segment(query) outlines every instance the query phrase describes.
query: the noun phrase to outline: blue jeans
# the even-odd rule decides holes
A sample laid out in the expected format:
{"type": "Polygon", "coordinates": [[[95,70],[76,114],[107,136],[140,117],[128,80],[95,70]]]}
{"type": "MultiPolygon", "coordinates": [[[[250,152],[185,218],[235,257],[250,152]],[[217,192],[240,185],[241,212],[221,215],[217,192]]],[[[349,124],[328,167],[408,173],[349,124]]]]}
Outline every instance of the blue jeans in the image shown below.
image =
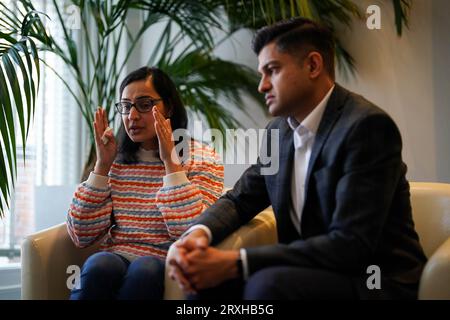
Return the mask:
{"type": "Polygon", "coordinates": [[[80,289],[72,289],[70,300],[114,299],[127,300],[159,300],[163,298],[164,286],[164,262],[154,257],[147,256],[138,258],[131,263],[126,259],[116,254],[108,252],[98,252],[89,257],[84,264],[81,272],[80,289]]]}

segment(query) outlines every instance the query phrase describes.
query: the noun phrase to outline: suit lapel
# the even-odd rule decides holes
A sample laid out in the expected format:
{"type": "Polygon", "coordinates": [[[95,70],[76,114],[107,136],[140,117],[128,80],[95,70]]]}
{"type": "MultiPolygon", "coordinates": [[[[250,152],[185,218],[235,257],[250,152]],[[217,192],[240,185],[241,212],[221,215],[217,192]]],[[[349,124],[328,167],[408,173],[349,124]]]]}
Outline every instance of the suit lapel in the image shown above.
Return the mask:
{"type": "Polygon", "coordinates": [[[280,157],[279,161],[280,165],[279,172],[277,179],[277,188],[278,192],[277,197],[277,204],[280,209],[285,205],[289,198],[288,199],[289,194],[292,168],[294,152],[293,139],[293,132],[285,121],[283,121],[280,134],[281,137],[280,142],[280,157]]]}
{"type": "Polygon", "coordinates": [[[275,211],[277,213],[277,224],[279,240],[282,243],[287,243],[298,237],[298,233],[291,221],[290,214],[290,199],[293,160],[294,156],[293,133],[286,120],[282,122],[280,129],[280,155],[279,164],[280,162],[279,173],[276,179],[276,187],[275,189],[277,193],[276,200],[274,207],[275,211]]]}
{"type": "MultiPolygon", "coordinates": [[[[276,192],[275,203],[272,203],[274,210],[277,214],[277,225],[279,241],[282,243],[287,243],[299,237],[299,235],[290,218],[291,184],[294,154],[293,133],[286,120],[280,124],[280,155],[279,164],[280,162],[279,173],[276,179],[276,187],[271,191],[276,192]]],[[[348,91],[336,84],[321,120],[312,150],[305,182],[305,205],[308,197],[309,180],[316,161],[328,137],[330,132],[340,115],[342,107],[345,101],[348,91]]]]}
{"type": "Polygon", "coordinates": [[[304,200],[306,204],[308,194],[309,184],[310,177],[314,168],[316,161],[335,123],[339,117],[348,92],[347,90],[336,84],[332,94],[331,95],[321,120],[315,139],[314,144],[312,149],[305,182],[305,196],[304,200]]]}

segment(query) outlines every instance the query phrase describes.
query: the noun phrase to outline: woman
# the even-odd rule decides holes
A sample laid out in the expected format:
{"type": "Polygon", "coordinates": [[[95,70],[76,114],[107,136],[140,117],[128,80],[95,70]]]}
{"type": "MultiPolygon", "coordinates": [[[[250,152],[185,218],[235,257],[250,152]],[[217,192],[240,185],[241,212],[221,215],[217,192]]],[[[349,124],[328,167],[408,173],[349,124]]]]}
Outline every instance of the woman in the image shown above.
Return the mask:
{"type": "Polygon", "coordinates": [[[100,251],[88,258],[82,268],[80,286],[71,292],[71,299],[161,299],[163,295],[164,273],[164,259],[171,244],[176,241],[202,211],[217,200],[223,190],[223,167],[213,149],[190,139],[190,151],[193,161],[182,163],[173,151],[172,129],[185,129],[187,125],[187,115],[175,86],[169,77],[161,69],[144,67],[129,74],[120,85],[120,101],[116,105],[116,110],[123,116],[117,143],[109,127],[105,111],[100,107],[95,114],[94,126],[97,162],[87,181],[78,187],[69,210],[67,220],[68,232],[77,247],[86,247],[103,238],[100,251]]]}

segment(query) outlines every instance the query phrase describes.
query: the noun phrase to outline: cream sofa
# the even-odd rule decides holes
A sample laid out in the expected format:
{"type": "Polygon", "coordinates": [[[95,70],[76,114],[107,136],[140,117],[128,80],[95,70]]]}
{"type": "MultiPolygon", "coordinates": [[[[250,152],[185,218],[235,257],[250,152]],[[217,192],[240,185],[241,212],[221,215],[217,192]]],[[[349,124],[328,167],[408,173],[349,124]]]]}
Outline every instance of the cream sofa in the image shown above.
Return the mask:
{"type": "MultiPolygon", "coordinates": [[[[419,292],[419,299],[450,299],[450,185],[434,183],[411,183],[411,189],[413,213],[416,227],[426,254],[429,259],[422,274],[419,292]]],[[[67,233],[65,223],[26,237],[22,247],[22,299],[68,299],[69,293],[66,283],[68,276],[66,270],[69,265],[77,265],[81,266],[88,256],[98,250],[98,245],[83,249],[79,249],[74,246],[67,233]]],[[[218,247],[225,248],[235,248],[255,246],[273,243],[277,241],[275,221],[272,210],[268,208],[255,217],[251,222],[238,230],[222,242],[218,247]]],[[[175,283],[166,276],[165,285],[165,299],[184,299],[183,295],[175,283]]],[[[169,249],[169,256],[173,253],[169,249]]]]}
{"type": "MultiPolygon", "coordinates": [[[[68,235],[65,223],[56,226],[28,236],[23,242],[21,255],[22,259],[22,267],[21,271],[22,279],[22,299],[68,299],[70,292],[66,283],[69,276],[66,269],[71,265],[82,266],[87,257],[98,251],[99,243],[84,249],[76,248],[68,235]]],[[[232,248],[247,247],[275,243],[277,239],[275,221],[272,210],[268,208],[259,214],[247,224],[231,235],[219,245],[223,248],[232,248]]],[[[169,282],[166,277],[166,284],[165,299],[175,299],[183,297],[175,283],[169,282]]]]}

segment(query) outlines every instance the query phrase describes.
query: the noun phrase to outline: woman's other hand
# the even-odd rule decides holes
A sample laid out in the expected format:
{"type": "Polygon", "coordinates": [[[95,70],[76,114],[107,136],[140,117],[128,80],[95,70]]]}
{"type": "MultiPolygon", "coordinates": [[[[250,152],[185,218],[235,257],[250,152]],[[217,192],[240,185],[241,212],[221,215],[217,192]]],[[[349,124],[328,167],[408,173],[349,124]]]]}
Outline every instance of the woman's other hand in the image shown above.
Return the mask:
{"type": "Polygon", "coordinates": [[[107,176],[109,172],[110,168],[116,157],[117,153],[117,145],[112,129],[109,127],[107,117],[105,110],[100,106],[95,113],[94,128],[95,144],[96,148],[97,160],[94,169],[94,173],[100,175],[107,176]]]}
{"type": "Polygon", "coordinates": [[[155,105],[152,110],[152,112],[155,122],[154,120],[155,131],[156,131],[159,144],[159,149],[160,157],[164,164],[166,169],[166,174],[181,171],[183,170],[177,154],[176,155],[170,119],[166,119],[155,105]]]}

